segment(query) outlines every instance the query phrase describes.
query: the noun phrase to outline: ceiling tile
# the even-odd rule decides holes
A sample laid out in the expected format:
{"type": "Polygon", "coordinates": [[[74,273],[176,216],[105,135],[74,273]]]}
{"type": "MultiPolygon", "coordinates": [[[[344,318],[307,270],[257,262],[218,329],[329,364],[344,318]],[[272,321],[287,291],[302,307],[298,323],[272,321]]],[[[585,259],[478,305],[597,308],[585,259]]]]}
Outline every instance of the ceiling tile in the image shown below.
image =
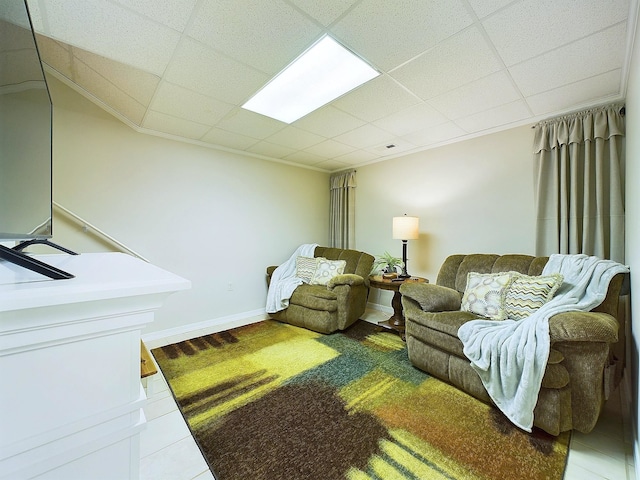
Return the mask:
{"type": "Polygon", "coordinates": [[[319,109],[293,123],[295,126],[328,138],[353,130],[365,124],[365,122],[332,106],[328,105],[319,109]]]}
{"type": "Polygon", "coordinates": [[[628,0],[609,0],[605,2],[598,0],[524,0],[507,8],[486,19],[483,23],[486,31],[494,43],[506,64],[510,66],[625,20],[629,11],[628,0]]]}
{"type": "Polygon", "coordinates": [[[377,144],[384,141],[394,139],[393,135],[371,124],[366,124],[364,125],[344,134],[336,136],[335,140],[352,146],[358,148],[366,148],[377,144]]]}
{"type": "Polygon", "coordinates": [[[260,141],[247,149],[247,151],[258,154],[274,158],[281,158],[286,156],[295,152],[296,150],[291,148],[280,145],[273,144],[266,141],[260,141]]]}
{"type": "Polygon", "coordinates": [[[392,79],[386,75],[381,75],[349,93],[334,101],[332,105],[363,120],[370,122],[374,121],[420,102],[420,99],[409,93],[392,79]]]}
{"type": "Polygon", "coordinates": [[[624,23],[610,28],[537,57],[508,69],[519,88],[525,96],[530,96],[612,70],[620,68],[624,60],[624,52],[618,47],[625,42],[626,30],[624,23]]]}
{"type": "Polygon", "coordinates": [[[621,70],[615,70],[568,85],[536,95],[525,98],[535,115],[547,114],[553,112],[561,112],[568,109],[576,109],[579,107],[620,100],[619,87],[621,80],[621,70]]]}
{"type": "Polygon", "coordinates": [[[136,125],[140,125],[146,110],[146,106],[142,105],[105,78],[83,63],[79,61],[74,63],[74,80],[76,84],[127,119],[136,125]]]}
{"type": "Polygon", "coordinates": [[[218,123],[217,127],[247,136],[262,140],[274,134],[286,126],[286,124],[258,114],[239,108],[238,107],[218,123]]]}
{"type": "Polygon", "coordinates": [[[233,60],[191,39],[185,38],[180,44],[165,77],[168,81],[205,95],[210,96],[229,103],[243,103],[268,80],[267,75],[233,60]]]}
{"type": "Polygon", "coordinates": [[[335,159],[324,161],[313,166],[324,169],[328,171],[338,171],[344,169],[350,168],[351,165],[348,163],[341,162],[335,159]]]}
{"type": "Polygon", "coordinates": [[[320,2],[317,0],[290,0],[292,3],[322,24],[324,26],[328,26],[348,10],[353,5],[360,0],[323,0],[320,2]]]}
{"type": "Polygon", "coordinates": [[[313,165],[317,164],[326,160],[326,158],[322,156],[316,155],[309,152],[302,151],[298,151],[294,153],[286,156],[284,160],[290,161],[307,165],[313,165]]]}
{"type": "Polygon", "coordinates": [[[226,150],[260,152],[261,157],[330,169],[376,161],[492,131],[624,98],[627,46],[638,18],[627,18],[630,0],[399,0],[142,0],[30,0],[35,25],[53,35],[50,41],[41,36],[42,58],[69,83],[106,110],[134,124],[144,123],[143,133],[165,132],[174,138],[197,139],[226,150]],[[239,107],[278,72],[326,31],[381,70],[383,75],[289,125],[239,107]],[[322,163],[334,158],[339,163],[322,163]],[[396,149],[385,149],[392,142],[396,149]]]}
{"type": "Polygon", "coordinates": [[[406,152],[410,151],[416,148],[416,145],[409,142],[405,139],[397,139],[390,142],[385,142],[376,146],[367,149],[365,150],[379,157],[383,157],[394,156],[406,152]]]}
{"type": "Polygon", "coordinates": [[[519,122],[532,117],[532,113],[529,109],[526,103],[522,99],[517,101],[503,105],[472,115],[458,119],[454,122],[467,132],[474,133],[496,127],[512,123],[519,122]]]}
{"type": "Polygon", "coordinates": [[[350,165],[356,165],[362,163],[369,162],[381,157],[377,155],[368,151],[362,150],[357,150],[341,156],[336,157],[334,160],[350,165]]]}
{"type": "MultiPolygon", "coordinates": [[[[19,8],[12,8],[11,4],[5,3],[0,6],[0,46],[3,53],[8,51],[26,49],[33,50],[33,42],[30,30],[24,22],[19,8]],[[12,12],[9,10],[15,10],[12,12]]],[[[15,2],[16,6],[20,7],[20,3],[15,2]]]]}
{"type": "Polygon", "coordinates": [[[225,103],[211,97],[206,96],[167,82],[163,82],[159,87],[149,109],[176,117],[191,120],[209,126],[213,126],[232,110],[235,108],[233,105],[225,103]]]}
{"type": "Polygon", "coordinates": [[[177,135],[192,139],[200,139],[209,130],[208,126],[182,119],[177,118],[158,112],[149,111],[145,117],[142,126],[147,129],[163,132],[172,135],[177,135]]]}
{"type": "Polygon", "coordinates": [[[452,122],[447,122],[447,123],[424,129],[402,137],[402,138],[411,143],[420,146],[427,146],[450,140],[457,137],[463,136],[466,132],[452,122]]]}
{"type": "Polygon", "coordinates": [[[77,47],[71,47],[71,51],[76,58],[84,63],[129,95],[145,106],[149,104],[160,80],[158,76],[140,69],[88,52],[77,47]]]}
{"type": "Polygon", "coordinates": [[[310,147],[305,149],[305,152],[307,152],[327,158],[332,158],[347,154],[355,150],[355,147],[350,146],[333,140],[326,140],[322,142],[310,147]]]}
{"type": "Polygon", "coordinates": [[[302,150],[319,143],[326,139],[326,138],[293,126],[287,126],[280,130],[273,135],[269,136],[267,141],[297,150],[302,150]]]}
{"type": "Polygon", "coordinates": [[[482,18],[511,3],[513,3],[513,0],[468,0],[468,1],[479,18],[482,18]]]}
{"type": "Polygon", "coordinates": [[[213,127],[200,139],[204,142],[215,144],[237,150],[245,150],[259,141],[255,138],[213,127]]]}
{"type": "Polygon", "coordinates": [[[43,35],[38,35],[37,41],[38,43],[38,47],[42,61],[44,62],[67,78],[72,79],[72,56],[69,46],[63,43],[55,41],[43,35]]]}
{"type": "Polygon", "coordinates": [[[129,65],[134,65],[139,68],[158,75],[163,73],[180,38],[180,34],[174,30],[132,12],[118,5],[102,0],[48,0],[30,3],[35,28],[38,32],[68,44],[129,65]]]}
{"type": "Polygon", "coordinates": [[[500,70],[504,66],[477,27],[472,27],[448,39],[422,55],[389,74],[424,100],[429,99],[500,70]]]}
{"type": "Polygon", "coordinates": [[[172,28],[180,32],[182,32],[186,26],[197,0],[112,0],[156,21],[172,28]]]}
{"type": "Polygon", "coordinates": [[[429,103],[450,119],[456,119],[478,113],[516,100],[521,98],[506,74],[501,71],[429,100],[429,103]]]}
{"type": "Polygon", "coordinates": [[[468,26],[473,22],[461,0],[406,0],[390,9],[389,0],[364,0],[346,14],[331,30],[348,46],[364,58],[383,70],[387,71],[403,63],[468,26]]]}
{"type": "Polygon", "coordinates": [[[279,0],[204,0],[199,8],[197,16],[188,31],[189,35],[237,60],[253,66],[271,75],[276,74],[301,54],[317,40],[322,32],[321,28],[293,7],[279,0]]]}
{"type": "Polygon", "coordinates": [[[372,123],[378,127],[399,136],[405,135],[424,128],[444,123],[448,120],[446,117],[429,105],[422,103],[405,109],[376,121],[372,123]]]}

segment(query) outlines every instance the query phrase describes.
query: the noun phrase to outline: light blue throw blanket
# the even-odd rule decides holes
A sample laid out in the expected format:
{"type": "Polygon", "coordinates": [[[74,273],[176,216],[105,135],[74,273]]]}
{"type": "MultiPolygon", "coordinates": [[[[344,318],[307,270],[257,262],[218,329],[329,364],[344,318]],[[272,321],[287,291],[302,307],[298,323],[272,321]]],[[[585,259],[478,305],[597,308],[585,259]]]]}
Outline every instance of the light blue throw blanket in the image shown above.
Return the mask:
{"type": "Polygon", "coordinates": [[[537,401],[550,350],[549,318],[558,313],[572,311],[589,311],[601,303],[606,296],[610,280],[618,273],[629,272],[628,267],[613,261],[585,255],[573,255],[553,254],[544,268],[542,274],[561,273],[564,280],[555,297],[529,317],[518,321],[512,320],[498,321],[480,320],[469,321],[460,328],[458,334],[464,346],[463,351],[480,377],[488,393],[494,402],[513,423],[524,430],[531,432],[534,416],[533,411],[537,401]]]}
{"type": "Polygon", "coordinates": [[[296,287],[303,283],[301,279],[296,276],[296,260],[298,256],[313,257],[315,249],[319,244],[304,244],[299,246],[289,259],[275,269],[272,274],[267,295],[266,310],[267,313],[275,313],[288,307],[290,298],[296,287]]]}

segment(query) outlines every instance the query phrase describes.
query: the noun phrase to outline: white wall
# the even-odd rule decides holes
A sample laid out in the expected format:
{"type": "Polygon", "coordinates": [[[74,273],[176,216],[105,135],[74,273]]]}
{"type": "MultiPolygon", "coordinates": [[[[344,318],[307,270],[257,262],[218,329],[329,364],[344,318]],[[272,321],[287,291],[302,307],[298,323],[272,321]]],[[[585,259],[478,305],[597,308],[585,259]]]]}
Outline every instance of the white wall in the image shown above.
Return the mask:
{"type": "MultiPolygon", "coordinates": [[[[56,79],[49,77],[54,107],[54,200],[147,258],[153,263],[192,281],[193,289],[172,296],[158,313],[156,321],[145,333],[228,317],[263,309],[266,296],[265,267],[285,261],[299,244],[315,242],[325,245],[328,239],[329,174],[219,151],[199,146],[138,133],[99,108],[56,79]]],[[[91,240],[76,226],[69,227],[61,218],[55,217],[53,241],[81,252],[106,250],[104,246],[91,240]]]]}
{"type": "Polygon", "coordinates": [[[636,434],[635,445],[635,461],[636,469],[640,468],[640,443],[638,439],[638,420],[640,416],[640,402],[638,402],[638,386],[640,382],[639,357],[640,345],[640,329],[637,322],[640,317],[640,278],[638,274],[640,270],[640,188],[640,138],[638,134],[640,130],[640,26],[636,24],[635,43],[630,70],[626,107],[626,201],[625,205],[626,209],[626,261],[631,271],[631,318],[636,319],[636,323],[631,322],[632,327],[631,352],[631,371],[626,372],[631,377],[632,398],[632,411],[634,419],[634,430],[636,434]]]}
{"type": "MultiPolygon", "coordinates": [[[[408,273],[435,280],[439,267],[448,255],[459,253],[535,253],[535,212],[533,192],[533,131],[529,125],[383,162],[358,168],[356,196],[356,242],[358,247],[375,255],[388,251],[398,257],[402,256],[402,241],[392,239],[392,217],[406,214],[420,217],[420,239],[408,242],[408,273]]],[[[369,301],[389,305],[389,293],[373,291],[369,301]]]]}

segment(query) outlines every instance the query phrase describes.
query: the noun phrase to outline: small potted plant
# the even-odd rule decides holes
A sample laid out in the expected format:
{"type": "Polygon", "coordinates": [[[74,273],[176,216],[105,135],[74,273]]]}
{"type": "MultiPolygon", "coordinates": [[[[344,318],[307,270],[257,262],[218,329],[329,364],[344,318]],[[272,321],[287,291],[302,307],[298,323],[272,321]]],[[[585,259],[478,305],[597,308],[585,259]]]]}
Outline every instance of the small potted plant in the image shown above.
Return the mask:
{"type": "Polygon", "coordinates": [[[398,268],[403,268],[403,263],[401,259],[392,255],[385,251],[384,254],[375,257],[375,260],[372,267],[372,273],[376,273],[380,272],[384,277],[388,275],[389,277],[393,276],[397,274],[398,268]]]}

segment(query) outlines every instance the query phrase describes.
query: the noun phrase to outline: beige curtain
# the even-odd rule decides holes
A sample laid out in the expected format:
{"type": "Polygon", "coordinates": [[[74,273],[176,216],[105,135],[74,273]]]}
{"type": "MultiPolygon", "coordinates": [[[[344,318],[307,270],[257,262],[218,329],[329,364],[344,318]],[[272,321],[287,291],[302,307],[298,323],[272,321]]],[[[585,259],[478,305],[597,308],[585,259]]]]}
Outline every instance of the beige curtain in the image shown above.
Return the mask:
{"type": "Polygon", "coordinates": [[[355,248],[355,202],[356,170],[341,172],[331,175],[330,180],[330,246],[338,248],[355,248]]]}
{"type": "Polygon", "coordinates": [[[624,162],[623,147],[624,125],[624,107],[620,105],[610,105],[539,123],[535,128],[534,153],[536,208],[537,212],[536,255],[548,255],[554,253],[581,253],[624,262],[624,162]]]}

